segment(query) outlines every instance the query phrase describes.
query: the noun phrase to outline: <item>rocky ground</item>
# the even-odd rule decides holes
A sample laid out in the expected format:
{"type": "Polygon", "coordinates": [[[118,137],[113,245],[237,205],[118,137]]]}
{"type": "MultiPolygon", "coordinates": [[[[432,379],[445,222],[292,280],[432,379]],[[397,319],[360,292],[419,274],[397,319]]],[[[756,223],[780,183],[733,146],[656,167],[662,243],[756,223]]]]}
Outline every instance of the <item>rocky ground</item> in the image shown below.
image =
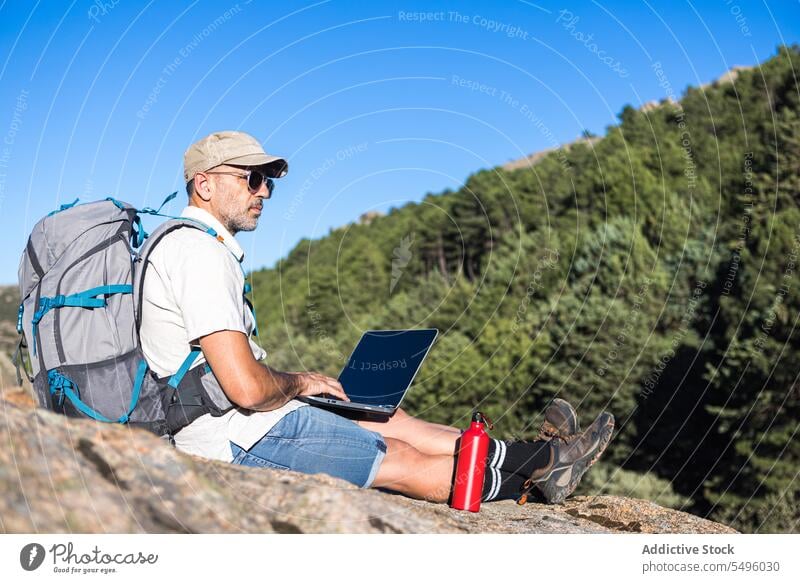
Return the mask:
{"type": "Polygon", "coordinates": [[[67,418],[35,408],[28,390],[4,384],[0,398],[0,532],[11,533],[388,533],[733,533],[728,527],[644,501],[613,496],[574,497],[561,506],[530,503],[521,507],[510,501],[484,504],[479,514],[455,511],[442,504],[433,504],[373,490],[362,490],[324,475],[308,476],[290,472],[240,467],[185,455],[160,439],[144,431],[67,418]]]}

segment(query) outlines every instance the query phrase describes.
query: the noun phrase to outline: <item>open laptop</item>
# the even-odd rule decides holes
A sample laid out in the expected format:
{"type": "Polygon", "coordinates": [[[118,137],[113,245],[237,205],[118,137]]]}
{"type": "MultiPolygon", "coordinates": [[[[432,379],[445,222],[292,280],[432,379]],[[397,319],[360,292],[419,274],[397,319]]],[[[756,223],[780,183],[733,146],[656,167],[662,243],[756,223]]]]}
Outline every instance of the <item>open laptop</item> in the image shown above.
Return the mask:
{"type": "Polygon", "coordinates": [[[438,329],[414,329],[410,330],[367,330],[362,336],[339,375],[338,379],[351,402],[343,401],[331,396],[306,396],[299,398],[310,404],[326,408],[364,411],[389,416],[398,408],[438,334],[438,329]]]}

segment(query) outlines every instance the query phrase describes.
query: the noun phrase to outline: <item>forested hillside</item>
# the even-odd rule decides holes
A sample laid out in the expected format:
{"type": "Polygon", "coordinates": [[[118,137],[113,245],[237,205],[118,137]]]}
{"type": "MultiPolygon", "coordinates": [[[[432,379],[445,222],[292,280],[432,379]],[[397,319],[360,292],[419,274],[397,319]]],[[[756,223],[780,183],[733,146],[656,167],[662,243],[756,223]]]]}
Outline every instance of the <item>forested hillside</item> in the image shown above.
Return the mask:
{"type": "Polygon", "coordinates": [[[494,419],[498,436],[523,438],[535,436],[542,408],[556,395],[574,402],[585,425],[603,408],[617,415],[619,432],[601,464],[590,472],[579,490],[643,496],[751,531],[798,531],[800,515],[800,440],[797,435],[800,406],[797,317],[799,312],[800,188],[800,48],[791,46],[759,66],[650,108],[625,107],[605,136],[551,152],[521,169],[489,169],[470,176],[461,190],[432,195],[367,222],[337,229],[318,241],[303,240],[277,267],[252,274],[257,314],[270,365],[287,370],[315,369],[335,376],[363,329],[433,326],[442,333],[406,401],[407,409],[430,420],[466,426],[468,412],[478,406],[494,419]]]}

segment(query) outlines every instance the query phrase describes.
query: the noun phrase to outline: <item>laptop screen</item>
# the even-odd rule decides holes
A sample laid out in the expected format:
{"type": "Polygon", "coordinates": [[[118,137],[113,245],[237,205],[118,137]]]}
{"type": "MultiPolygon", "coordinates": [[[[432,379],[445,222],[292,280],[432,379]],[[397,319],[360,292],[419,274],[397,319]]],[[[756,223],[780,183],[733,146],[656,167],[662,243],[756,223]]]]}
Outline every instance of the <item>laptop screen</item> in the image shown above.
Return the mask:
{"type": "Polygon", "coordinates": [[[438,333],[437,329],[419,329],[421,330],[369,331],[364,333],[338,378],[346,393],[353,402],[371,405],[396,407],[401,401],[438,333]]]}

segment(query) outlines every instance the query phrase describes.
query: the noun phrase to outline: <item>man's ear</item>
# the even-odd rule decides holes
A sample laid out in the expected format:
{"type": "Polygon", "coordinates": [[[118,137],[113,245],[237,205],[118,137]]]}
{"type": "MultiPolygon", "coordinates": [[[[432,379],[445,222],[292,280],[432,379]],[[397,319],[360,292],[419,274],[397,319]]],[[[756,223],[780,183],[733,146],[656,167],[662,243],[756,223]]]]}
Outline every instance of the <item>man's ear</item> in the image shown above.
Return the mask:
{"type": "Polygon", "coordinates": [[[213,190],[213,184],[206,173],[200,172],[195,175],[194,182],[195,186],[194,191],[199,198],[206,202],[210,201],[213,190]]]}

